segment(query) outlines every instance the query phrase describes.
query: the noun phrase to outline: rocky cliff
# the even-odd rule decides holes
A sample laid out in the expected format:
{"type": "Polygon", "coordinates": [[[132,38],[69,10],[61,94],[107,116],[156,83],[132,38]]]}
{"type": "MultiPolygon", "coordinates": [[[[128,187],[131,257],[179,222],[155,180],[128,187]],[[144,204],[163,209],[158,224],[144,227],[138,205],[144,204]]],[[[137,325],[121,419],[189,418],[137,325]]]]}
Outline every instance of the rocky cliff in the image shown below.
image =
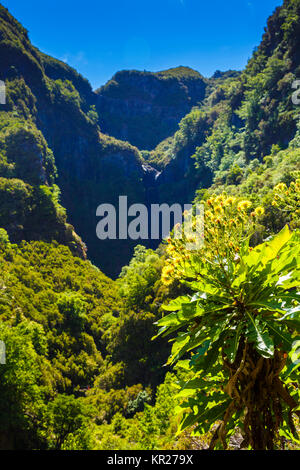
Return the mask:
{"type": "Polygon", "coordinates": [[[12,241],[36,239],[54,240],[66,244],[84,257],[84,246],[71,225],[67,223],[64,209],[60,206],[58,185],[61,191],[61,203],[67,210],[68,218],[87,245],[89,258],[109,274],[115,276],[130,257],[133,247],[125,243],[120,250],[112,250],[108,257],[106,244],[96,238],[96,208],[103,202],[116,204],[119,194],[127,194],[130,202],[144,201],[143,173],[141,156],[135,147],[107,136],[100,132],[97,113],[95,109],[96,97],[91,88],[89,82],[69,66],[42,53],[31,44],[27,32],[9,13],[4,7],[0,6],[0,79],[6,82],[6,105],[0,107],[0,191],[2,195],[0,203],[0,226],[7,229],[12,241]]]}

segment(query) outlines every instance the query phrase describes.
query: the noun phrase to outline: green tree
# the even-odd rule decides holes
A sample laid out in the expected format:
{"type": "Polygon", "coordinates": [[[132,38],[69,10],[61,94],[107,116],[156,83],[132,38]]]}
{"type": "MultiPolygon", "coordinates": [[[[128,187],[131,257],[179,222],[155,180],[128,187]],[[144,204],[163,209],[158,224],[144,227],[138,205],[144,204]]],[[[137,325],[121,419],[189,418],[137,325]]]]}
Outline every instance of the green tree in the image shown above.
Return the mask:
{"type": "Polygon", "coordinates": [[[86,309],[86,303],[82,295],[74,292],[66,292],[61,294],[57,303],[60,313],[64,316],[65,322],[68,327],[75,332],[80,332],[82,331],[87,320],[86,309]]]}
{"type": "Polygon", "coordinates": [[[49,403],[46,416],[47,428],[47,433],[50,447],[52,447],[57,450],[62,449],[65,443],[70,442],[72,435],[74,440],[76,434],[82,432],[87,425],[91,409],[84,401],[84,399],[76,398],[72,395],[63,395],[61,394],[56,396],[54,400],[49,403]]]}
{"type": "Polygon", "coordinates": [[[0,365],[0,448],[5,449],[23,449],[40,448],[43,444],[43,440],[40,440],[39,433],[41,424],[40,420],[44,405],[44,393],[42,377],[43,365],[43,361],[38,355],[35,349],[30,332],[28,332],[28,326],[21,323],[15,327],[10,327],[6,324],[0,323],[0,340],[4,342],[6,350],[6,363],[0,365]]]}
{"type": "MultiPolygon", "coordinates": [[[[244,436],[243,446],[255,449],[273,449],[279,436],[298,439],[292,415],[299,415],[298,407],[299,393],[296,383],[299,364],[295,359],[295,346],[299,338],[299,296],[295,290],[300,280],[299,260],[300,250],[300,232],[291,233],[287,226],[277,235],[253,249],[249,244],[253,228],[251,224],[245,233],[246,210],[249,204],[246,200],[237,204],[241,215],[232,220],[231,231],[228,227],[227,217],[233,217],[233,200],[220,197],[209,200],[214,222],[206,228],[213,233],[205,248],[193,256],[187,255],[181,271],[182,280],[193,293],[178,298],[165,307],[170,314],[158,321],[159,333],[163,335],[179,331],[173,346],[169,363],[176,363],[182,356],[190,357],[189,367],[194,377],[182,386],[182,396],[190,398],[181,405],[185,414],[180,430],[195,425],[199,434],[207,432],[217,423],[210,447],[220,446],[227,447],[227,439],[239,425],[244,436]],[[209,229],[217,223],[218,228],[209,229]]],[[[263,209],[258,207],[252,216],[263,215],[263,209]]]]}

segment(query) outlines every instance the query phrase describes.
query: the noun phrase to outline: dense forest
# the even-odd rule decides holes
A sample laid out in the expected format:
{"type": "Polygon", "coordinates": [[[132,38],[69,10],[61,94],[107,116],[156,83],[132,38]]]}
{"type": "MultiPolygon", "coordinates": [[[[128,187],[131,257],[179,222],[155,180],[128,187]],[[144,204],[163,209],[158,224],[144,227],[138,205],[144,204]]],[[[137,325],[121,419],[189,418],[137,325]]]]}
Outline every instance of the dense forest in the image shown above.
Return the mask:
{"type": "Polygon", "coordinates": [[[300,319],[299,315],[300,199],[300,95],[294,85],[300,78],[300,0],[285,0],[269,19],[262,39],[243,71],[217,72],[209,79],[188,67],[181,66],[156,73],[135,71],[120,71],[104,86],[94,92],[88,81],[68,65],[45,54],[31,44],[27,30],[0,4],[0,79],[5,82],[6,104],[0,104],[0,339],[6,350],[0,354],[0,449],[113,450],[300,449],[299,371],[300,319]],[[96,207],[103,202],[117,205],[119,195],[127,194],[129,203],[182,203],[204,204],[205,211],[204,247],[189,252],[186,239],[177,239],[174,233],[153,245],[134,240],[100,241],[96,236],[96,207]]]}

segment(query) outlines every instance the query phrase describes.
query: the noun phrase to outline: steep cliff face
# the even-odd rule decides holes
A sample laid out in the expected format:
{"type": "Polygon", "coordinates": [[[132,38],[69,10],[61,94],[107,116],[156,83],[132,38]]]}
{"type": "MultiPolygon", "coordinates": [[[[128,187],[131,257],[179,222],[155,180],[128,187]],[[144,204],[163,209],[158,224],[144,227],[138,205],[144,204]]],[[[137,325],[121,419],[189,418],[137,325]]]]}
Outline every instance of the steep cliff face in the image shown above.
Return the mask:
{"type": "Polygon", "coordinates": [[[60,202],[67,210],[68,218],[87,246],[89,258],[106,273],[115,277],[129,260],[137,241],[100,241],[96,235],[96,208],[103,203],[111,203],[117,208],[120,195],[128,195],[128,205],[135,203],[149,204],[156,199],[158,174],[145,162],[138,149],[125,140],[143,148],[152,148],[164,138],[175,131],[181,118],[196,104],[204,98],[208,82],[197,72],[184,66],[158,73],[134,72],[119,72],[106,86],[94,93],[88,81],[66,64],[42,53],[31,44],[27,32],[9,13],[5,8],[1,6],[0,49],[0,79],[5,80],[7,93],[7,104],[0,109],[1,157],[0,174],[5,202],[0,221],[1,225],[8,230],[12,240],[53,239],[72,247],[74,252],[84,254],[84,247],[71,225],[67,224],[65,210],[58,204],[59,192],[55,182],[61,191],[60,202]],[[12,205],[18,198],[18,212],[7,211],[7,206],[12,205]],[[7,191],[13,183],[22,186],[22,190],[7,191]],[[52,220],[51,231],[45,227],[52,220]]]}
{"type": "Polygon", "coordinates": [[[206,88],[209,82],[197,72],[187,67],[179,67],[156,73],[135,71],[123,71],[116,73],[108,83],[96,91],[97,97],[97,109],[99,114],[100,126],[103,132],[122,140],[128,141],[140,149],[151,150],[167,137],[171,135],[177,130],[179,121],[196,105],[204,99],[206,88]]]}
{"type": "Polygon", "coordinates": [[[107,244],[96,237],[96,209],[100,203],[117,203],[119,195],[127,194],[129,203],[144,202],[143,170],[141,156],[135,147],[100,133],[97,113],[95,109],[96,97],[88,81],[67,65],[42,53],[31,45],[26,31],[9,13],[4,7],[0,6],[0,79],[5,81],[7,104],[0,109],[0,189],[3,195],[1,202],[0,225],[8,230],[12,241],[37,239],[56,240],[71,247],[75,253],[84,256],[84,246],[71,225],[67,224],[65,212],[58,202],[59,192],[56,182],[61,190],[61,203],[67,210],[68,218],[87,245],[89,258],[107,273],[115,277],[121,268],[130,258],[133,248],[132,244],[124,242],[119,253],[117,249],[108,254],[107,244]]]}

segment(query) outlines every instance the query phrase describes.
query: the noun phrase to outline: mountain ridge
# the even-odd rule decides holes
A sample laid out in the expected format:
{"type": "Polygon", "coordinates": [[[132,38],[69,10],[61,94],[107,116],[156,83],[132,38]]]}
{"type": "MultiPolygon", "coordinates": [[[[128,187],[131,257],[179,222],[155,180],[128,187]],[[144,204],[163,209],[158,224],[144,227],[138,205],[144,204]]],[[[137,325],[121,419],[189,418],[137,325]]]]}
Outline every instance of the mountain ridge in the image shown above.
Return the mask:
{"type": "MultiPolygon", "coordinates": [[[[128,194],[128,203],[150,203],[149,194],[153,195],[153,202],[188,203],[192,201],[196,190],[208,188],[219,177],[220,185],[231,178],[236,181],[246,170],[252,159],[262,160],[274,144],[285,148],[296,133],[297,113],[290,100],[290,87],[297,74],[299,59],[297,24],[291,21],[298,7],[297,3],[287,2],[268,20],[268,27],[259,46],[243,72],[217,72],[209,80],[187,67],[179,67],[159,72],[120,71],[98,93],[94,93],[88,81],[66,64],[42,53],[30,43],[26,30],[2,7],[0,11],[2,19],[0,49],[1,64],[0,77],[7,83],[7,105],[1,113],[4,119],[2,129],[4,137],[3,152],[12,155],[7,145],[15,140],[4,136],[17,134],[14,128],[28,122],[34,136],[35,148],[39,148],[40,132],[45,140],[45,164],[50,169],[54,162],[58,172],[57,183],[61,191],[61,203],[66,209],[70,221],[87,245],[89,258],[109,275],[116,277],[132,255],[135,243],[131,241],[101,242],[96,237],[95,228],[97,224],[96,209],[102,202],[117,205],[119,194],[128,194]],[[114,94],[127,110],[122,119],[126,121],[132,109],[124,97],[132,95],[133,102],[140,93],[149,99],[149,79],[157,85],[148,104],[151,123],[160,128],[161,116],[153,119],[152,105],[167,84],[174,90],[169,96],[184,105],[180,112],[185,116],[181,119],[177,115],[174,134],[170,135],[151,151],[136,148],[129,143],[103,133],[101,126],[101,108],[98,101],[100,93],[114,94]],[[194,81],[196,85],[196,92],[188,107],[193,109],[186,113],[186,107],[194,81]],[[161,173],[154,179],[148,176],[153,172],[152,167],[161,173]],[[128,84],[127,88],[118,85],[123,79],[128,84]],[[145,85],[136,87],[136,78],[145,85]],[[259,77],[263,66],[268,71],[259,77]],[[258,77],[256,81],[251,78],[256,72],[258,77]],[[271,130],[269,122],[276,123],[271,130]],[[9,126],[5,125],[9,116],[9,126]]],[[[7,228],[13,241],[34,235],[17,226],[13,231],[2,217],[2,225],[7,228]]],[[[145,127],[156,139],[158,133],[137,113],[139,135],[145,127]]],[[[19,175],[8,169],[11,164],[4,155],[2,178],[19,175]]],[[[55,190],[51,188],[52,194],[48,196],[53,214],[59,210],[53,201],[55,190]]],[[[47,183],[52,188],[55,179],[53,168],[52,182],[47,183]]]]}
{"type": "MultiPolygon", "coordinates": [[[[41,52],[31,44],[26,30],[9,13],[5,8],[1,6],[0,47],[0,78],[6,81],[7,104],[0,109],[0,113],[4,120],[0,132],[4,134],[15,135],[15,126],[23,127],[26,121],[32,130],[33,145],[38,148],[39,135],[43,136],[48,165],[51,159],[55,162],[52,181],[44,182],[52,189],[56,181],[61,191],[61,205],[67,208],[68,219],[87,246],[89,258],[109,275],[116,277],[132,255],[135,242],[129,241],[117,241],[115,250],[110,241],[102,242],[97,239],[95,229],[97,224],[96,209],[102,203],[110,203],[116,205],[120,194],[128,194],[128,204],[148,202],[144,180],[148,181],[147,172],[143,170],[143,166],[147,163],[138,149],[127,142],[118,140],[103,133],[97,109],[97,94],[93,92],[89,82],[70,66],[41,52]],[[108,251],[112,251],[111,256],[107,256],[108,251]]],[[[162,83],[172,83],[176,92],[182,87],[182,97],[186,100],[184,80],[200,82],[200,92],[204,94],[204,79],[196,72],[186,68],[179,68],[148,75],[157,82],[160,88],[162,83]]],[[[13,226],[7,223],[8,214],[0,220],[0,224],[7,229],[12,241],[39,237],[37,230],[28,231],[30,207],[25,205],[22,214],[22,223],[13,226]]],[[[48,239],[56,238],[72,247],[74,243],[79,248],[79,238],[60,236],[54,231],[48,233],[48,239]]],[[[54,214],[58,211],[50,200],[55,191],[51,189],[49,195],[49,204],[53,206],[53,219],[63,217],[54,214]]],[[[14,165],[14,157],[7,147],[8,139],[4,138],[3,151],[11,156],[14,165]]],[[[172,122],[177,126],[180,119],[179,114],[172,122]]],[[[32,191],[38,191],[39,181],[36,181],[32,191]]],[[[8,174],[6,169],[0,176],[6,178],[8,174]]],[[[136,72],[139,76],[144,77],[143,72],[136,72]]],[[[157,127],[162,121],[157,119],[157,127]]],[[[13,176],[19,176],[14,173],[9,173],[13,176]]]]}

